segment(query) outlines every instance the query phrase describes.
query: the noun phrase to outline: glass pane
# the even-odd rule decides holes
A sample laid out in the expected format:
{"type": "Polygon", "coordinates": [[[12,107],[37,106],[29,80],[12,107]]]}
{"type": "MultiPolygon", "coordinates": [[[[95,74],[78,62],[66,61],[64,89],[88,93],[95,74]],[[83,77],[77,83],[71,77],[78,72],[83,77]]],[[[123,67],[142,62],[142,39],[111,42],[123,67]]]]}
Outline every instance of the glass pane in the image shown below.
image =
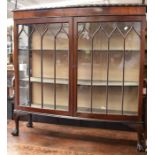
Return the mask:
{"type": "Polygon", "coordinates": [[[108,100],[107,102],[108,114],[121,114],[122,104],[122,90],[123,72],[123,56],[124,44],[124,40],[122,34],[119,30],[117,26],[117,23],[111,23],[114,29],[111,34],[111,37],[109,41],[109,66],[108,83],[108,100]]]}
{"type": "Polygon", "coordinates": [[[109,47],[110,45],[110,50],[112,50],[117,51],[115,50],[119,51],[123,51],[124,49],[124,41],[122,33],[119,31],[118,27],[116,27],[117,24],[116,23],[112,23],[112,27],[114,28],[111,34],[111,37],[108,39],[110,39],[110,43],[109,47]]]}
{"type": "Polygon", "coordinates": [[[122,107],[122,87],[120,86],[109,86],[108,89],[108,114],[119,114],[119,115],[123,113],[121,111],[122,107]]]}
{"type": "Polygon", "coordinates": [[[109,83],[114,82],[119,83],[117,84],[121,84],[123,79],[123,52],[111,52],[110,50],[109,55],[109,76],[108,74],[109,78],[108,76],[109,80],[109,83]]]}
{"type": "Polygon", "coordinates": [[[69,96],[68,92],[69,90],[68,83],[69,85],[69,78],[68,80],[69,74],[69,47],[68,30],[68,24],[61,24],[61,25],[58,32],[56,33],[55,38],[55,51],[56,49],[55,58],[55,76],[57,85],[56,86],[56,90],[55,94],[56,98],[55,100],[56,104],[56,109],[61,110],[68,110],[69,96]],[[60,84],[66,84],[64,85],[58,85],[60,84]]]}
{"type": "Polygon", "coordinates": [[[108,47],[108,41],[107,36],[104,31],[102,25],[102,23],[79,23],[78,28],[78,34],[79,38],[78,39],[78,78],[77,76],[78,84],[78,97],[77,101],[78,111],[93,112],[104,113],[105,111],[106,98],[104,96],[106,93],[106,88],[98,87],[95,86],[105,85],[107,76],[106,74],[107,62],[107,54],[106,54],[108,47]],[[98,99],[95,98],[98,97],[98,99]]]}
{"type": "MultiPolygon", "coordinates": [[[[19,33],[19,45],[20,51],[25,51],[21,53],[23,54],[21,59],[19,55],[20,62],[20,66],[27,64],[27,70],[28,74],[25,77],[27,83],[24,83],[26,88],[22,89],[20,93],[22,95],[21,100],[23,99],[25,104],[25,96],[29,102],[29,105],[33,107],[40,108],[60,110],[68,110],[69,95],[68,92],[69,86],[68,88],[69,82],[69,50],[68,27],[68,23],[53,23],[51,24],[40,24],[24,25],[20,25],[18,33],[19,33]],[[22,94],[24,94],[24,98],[22,94]]],[[[24,79],[21,75],[20,78],[24,79]]],[[[22,85],[23,87],[23,82],[22,85]]]]}
{"type": "Polygon", "coordinates": [[[68,108],[68,101],[69,103],[68,99],[69,97],[68,90],[69,90],[68,85],[61,85],[57,84],[56,87],[56,109],[59,110],[66,110],[67,112],[68,108]]]}
{"type": "MultiPolygon", "coordinates": [[[[102,52],[102,51],[100,52],[94,52],[93,55],[93,85],[95,85],[100,82],[100,83],[106,83],[107,79],[107,52],[102,52]]],[[[100,84],[102,85],[104,84],[100,84]]]]}
{"type": "Polygon", "coordinates": [[[79,36],[78,43],[78,48],[79,52],[80,50],[84,51],[83,50],[90,52],[88,51],[92,50],[92,48],[91,44],[92,40],[91,35],[92,35],[90,23],[82,23],[78,25],[78,38],[79,36]]]}
{"type": "Polygon", "coordinates": [[[78,86],[79,84],[78,89],[77,101],[78,105],[78,111],[84,111],[89,112],[90,110],[91,102],[90,97],[91,99],[91,93],[90,89],[91,81],[91,55],[89,50],[89,53],[82,51],[83,52],[79,52],[78,57],[78,86]],[[80,85],[84,85],[85,86],[80,86],[80,85]]]}
{"type": "Polygon", "coordinates": [[[19,41],[18,48],[21,49],[28,49],[29,44],[28,39],[29,27],[25,25],[19,25],[18,28],[18,36],[19,34],[18,39],[18,43],[19,41]]]}
{"type": "Polygon", "coordinates": [[[131,29],[133,25],[133,23],[131,22],[117,22],[117,26],[121,33],[125,36],[126,36],[131,29]]]}
{"type": "Polygon", "coordinates": [[[20,90],[19,97],[19,104],[22,106],[29,106],[29,98],[30,100],[29,93],[29,88],[30,86],[28,81],[29,73],[29,56],[28,45],[29,47],[28,42],[28,33],[29,29],[28,26],[24,25],[26,26],[20,25],[18,28],[19,42],[18,46],[19,50],[19,54],[18,58],[19,64],[19,92],[20,90]]]}
{"type": "Polygon", "coordinates": [[[91,63],[92,49],[91,45],[92,41],[91,34],[92,36],[92,29],[90,23],[82,23],[78,25],[78,32],[79,36],[78,43],[78,63],[77,78],[78,86],[79,84],[77,91],[78,92],[77,97],[77,102],[78,106],[77,110],[80,112],[91,112],[91,86],[90,88],[91,82],[91,63]]]}
{"type": "Polygon", "coordinates": [[[77,101],[78,105],[77,110],[79,112],[91,112],[91,87],[89,86],[78,86],[77,91],[77,101]]]}
{"type": "Polygon", "coordinates": [[[125,64],[124,77],[124,81],[125,85],[127,82],[130,86],[124,88],[124,103],[123,108],[124,112],[123,113],[127,115],[131,115],[129,114],[136,115],[138,112],[138,95],[139,77],[140,59],[140,34],[141,26],[139,22],[134,22],[136,23],[132,23],[133,25],[132,29],[129,31],[125,41],[125,64]]]}
{"type": "Polygon", "coordinates": [[[41,24],[34,24],[33,26],[32,24],[33,32],[33,33],[30,39],[31,41],[31,49],[36,50],[40,50],[41,48],[41,32],[42,34],[44,30],[44,26],[43,28],[41,24]]]}
{"type": "Polygon", "coordinates": [[[19,53],[19,79],[20,79],[19,83],[20,87],[19,85],[20,93],[20,105],[28,106],[29,104],[29,83],[28,81],[29,73],[28,69],[29,71],[29,61],[28,61],[29,59],[28,50],[20,50],[19,53]]]}
{"type": "Polygon", "coordinates": [[[125,87],[124,90],[124,99],[123,110],[123,114],[128,115],[137,115],[138,113],[138,87],[132,86],[134,87],[129,86],[131,87],[125,87]]]}
{"type": "Polygon", "coordinates": [[[87,83],[90,83],[91,75],[91,55],[90,50],[87,54],[87,51],[82,51],[84,52],[79,52],[78,55],[78,82],[80,83],[81,80],[85,80],[89,82],[87,83]]]}
{"type": "MultiPolygon", "coordinates": [[[[41,101],[42,103],[41,96],[41,86],[40,81],[41,83],[40,79],[40,77],[38,83],[36,82],[32,82],[32,101],[31,105],[32,107],[41,108],[41,101]]],[[[36,81],[36,79],[33,80],[36,81]]],[[[45,85],[44,86],[45,88],[45,85]]]]}
{"type": "Polygon", "coordinates": [[[105,114],[106,112],[106,87],[100,86],[93,86],[92,99],[92,112],[95,113],[100,113],[105,114]]]}
{"type": "Polygon", "coordinates": [[[139,22],[96,22],[91,23],[78,23],[78,54],[77,83],[78,87],[77,102],[77,108],[79,112],[100,113],[104,114],[106,113],[111,114],[122,115],[137,114],[138,108],[138,94],[140,59],[140,42],[141,26],[139,22]]]}

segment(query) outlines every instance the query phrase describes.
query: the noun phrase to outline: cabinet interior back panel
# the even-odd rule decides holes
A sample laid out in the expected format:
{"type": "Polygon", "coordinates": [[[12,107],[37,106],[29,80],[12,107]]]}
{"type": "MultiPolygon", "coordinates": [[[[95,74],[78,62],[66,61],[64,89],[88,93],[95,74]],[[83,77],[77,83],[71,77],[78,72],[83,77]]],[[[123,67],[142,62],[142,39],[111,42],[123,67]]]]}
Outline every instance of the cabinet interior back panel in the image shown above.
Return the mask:
{"type": "MultiPolygon", "coordinates": [[[[137,52],[126,52],[125,55],[125,81],[138,81],[139,79],[139,61],[136,60],[139,59],[139,53],[137,52]]],[[[109,55],[109,80],[114,81],[122,81],[123,75],[123,53],[115,52],[110,52],[109,55]]],[[[93,80],[106,80],[107,78],[107,65],[108,61],[107,54],[106,52],[94,52],[93,55],[93,80]]],[[[87,52],[79,52],[78,59],[78,79],[90,79],[91,75],[91,52],[89,51],[87,52]]]]}
{"type": "MultiPolygon", "coordinates": [[[[125,87],[124,93],[123,110],[125,112],[133,112],[137,113],[138,109],[138,88],[136,87],[125,87]]],[[[121,113],[122,107],[122,91],[121,87],[109,87],[108,94],[108,101],[107,108],[108,110],[117,111],[120,113],[121,113]]],[[[106,87],[93,87],[92,92],[92,108],[94,109],[98,109],[104,113],[106,109],[106,87]]],[[[90,87],[85,87],[81,86],[79,87],[78,88],[77,103],[79,111],[80,111],[81,108],[90,109],[91,105],[91,92],[90,87]]],[[[86,110],[85,112],[87,112],[86,110]]]]}
{"type": "MultiPolygon", "coordinates": [[[[64,106],[68,106],[68,86],[64,85],[56,85],[56,104],[60,106],[60,105],[64,106]]],[[[52,84],[43,84],[43,103],[45,107],[49,105],[49,108],[51,104],[51,108],[54,104],[54,85],[52,84]]],[[[37,83],[33,83],[32,86],[32,106],[35,105],[40,105],[41,103],[41,84],[37,83]]]]}
{"type": "MultiPolygon", "coordinates": [[[[136,61],[139,56],[139,53],[131,52],[130,53],[126,53],[125,70],[125,81],[138,81],[139,79],[139,61],[136,61]]],[[[93,79],[96,80],[106,80],[107,76],[107,53],[103,52],[104,53],[96,53],[98,52],[94,53],[93,74],[93,79]]],[[[123,58],[123,54],[113,53],[110,54],[109,63],[109,80],[114,81],[122,81],[122,76],[123,58]]],[[[78,65],[78,79],[85,80],[86,80],[90,79],[91,71],[91,69],[90,54],[81,53],[79,54],[78,65]]],[[[56,78],[59,78],[68,79],[68,69],[69,65],[68,62],[68,53],[66,52],[58,52],[56,55],[56,78]]],[[[43,58],[43,77],[50,78],[54,78],[54,53],[51,51],[44,51],[43,58]]],[[[41,55],[40,51],[32,51],[32,76],[35,77],[41,77],[41,55]]]]}
{"type": "MultiPolygon", "coordinates": [[[[60,25],[57,26],[55,23],[55,25],[53,24],[52,26],[52,23],[49,27],[48,31],[45,34],[42,41],[43,45],[42,49],[43,48],[44,49],[54,50],[56,48],[58,50],[68,50],[69,48],[69,40],[67,34],[63,33],[63,31],[61,31],[57,36],[55,41],[54,39],[54,38],[58,32],[60,28],[60,25]],[[54,43],[55,42],[55,45],[54,43]]],[[[41,49],[41,38],[40,34],[36,31],[33,33],[32,40],[32,49],[41,49]]]]}
{"type": "MultiPolygon", "coordinates": [[[[125,87],[124,94],[124,108],[123,106],[124,111],[137,112],[138,108],[138,88],[136,87],[125,87]]],[[[121,106],[122,106],[121,102],[122,98],[122,91],[121,87],[109,87],[108,107],[109,110],[114,110],[121,111],[121,106]]],[[[93,88],[92,101],[92,106],[94,109],[98,109],[105,110],[106,108],[106,87],[95,87],[93,88]]],[[[78,107],[83,108],[90,108],[90,103],[91,97],[90,90],[90,86],[80,86],[78,88],[77,103],[78,107]]],[[[56,99],[57,105],[66,106],[68,106],[68,87],[65,86],[67,85],[57,85],[56,90],[56,99]]],[[[54,105],[54,85],[52,84],[44,84],[43,88],[44,90],[44,105],[54,105]]],[[[32,106],[35,105],[40,105],[41,103],[41,84],[37,83],[33,83],[32,86],[32,106]]]]}
{"type": "Polygon", "coordinates": [[[140,24],[139,22],[135,23],[125,22],[107,22],[99,23],[95,22],[97,23],[82,23],[78,24],[78,49],[89,50],[108,50],[108,38],[109,40],[109,50],[123,50],[124,48],[124,37],[125,39],[125,49],[128,50],[139,50],[140,48],[140,36],[139,38],[140,30],[140,24]],[[102,26],[102,28],[99,27],[102,26]],[[130,28],[134,27],[133,28],[133,29],[130,28]]]}
{"type": "MultiPolygon", "coordinates": [[[[69,71],[68,66],[69,68],[68,59],[68,52],[57,52],[56,55],[56,78],[61,78],[68,79],[68,73],[69,71]]],[[[48,78],[54,78],[54,62],[55,64],[54,57],[54,52],[50,51],[43,51],[43,77],[48,78]]],[[[40,51],[32,51],[32,76],[35,77],[41,77],[41,55],[40,51]]]]}

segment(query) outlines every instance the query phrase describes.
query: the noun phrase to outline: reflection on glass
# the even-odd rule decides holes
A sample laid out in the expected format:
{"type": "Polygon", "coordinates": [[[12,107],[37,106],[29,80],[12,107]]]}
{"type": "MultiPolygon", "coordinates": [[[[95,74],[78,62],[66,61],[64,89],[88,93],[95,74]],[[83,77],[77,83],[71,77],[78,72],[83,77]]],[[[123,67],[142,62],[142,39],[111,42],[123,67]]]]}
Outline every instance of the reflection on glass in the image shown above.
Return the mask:
{"type": "Polygon", "coordinates": [[[27,51],[20,50],[19,53],[19,78],[20,79],[19,84],[20,91],[19,96],[20,99],[18,100],[20,101],[19,104],[21,105],[28,106],[29,104],[29,83],[27,82],[28,80],[29,72],[28,57],[28,51],[27,51]]]}
{"type": "Polygon", "coordinates": [[[112,50],[117,51],[115,50],[122,52],[124,49],[124,40],[122,34],[122,32],[121,34],[117,27],[113,29],[115,30],[113,31],[111,36],[110,39],[110,43],[109,47],[110,45],[110,50],[112,50]]]}
{"type": "Polygon", "coordinates": [[[22,107],[23,106],[29,106],[29,86],[28,82],[25,82],[21,80],[20,83],[20,95],[19,99],[20,97],[19,102],[22,107]]]}
{"type": "Polygon", "coordinates": [[[124,82],[136,82],[138,85],[139,79],[139,75],[140,59],[140,55],[139,51],[137,52],[125,52],[125,63],[124,78],[124,82]]]}
{"type": "Polygon", "coordinates": [[[78,54],[78,80],[90,80],[91,78],[91,55],[90,51],[86,51],[85,53],[84,51],[78,54]]]}
{"type": "Polygon", "coordinates": [[[28,49],[29,44],[28,39],[29,27],[26,25],[19,25],[18,28],[18,36],[19,34],[18,43],[19,43],[18,46],[19,49],[28,49]]]}
{"type": "Polygon", "coordinates": [[[106,72],[107,68],[107,54],[106,52],[100,53],[102,52],[94,52],[93,57],[93,83],[94,85],[96,81],[102,81],[106,82],[107,78],[107,70],[106,72]]]}
{"type": "Polygon", "coordinates": [[[122,72],[123,68],[123,53],[121,52],[109,52],[109,76],[108,74],[109,78],[109,82],[112,81],[118,82],[122,82],[123,78],[123,70],[122,72]]]}

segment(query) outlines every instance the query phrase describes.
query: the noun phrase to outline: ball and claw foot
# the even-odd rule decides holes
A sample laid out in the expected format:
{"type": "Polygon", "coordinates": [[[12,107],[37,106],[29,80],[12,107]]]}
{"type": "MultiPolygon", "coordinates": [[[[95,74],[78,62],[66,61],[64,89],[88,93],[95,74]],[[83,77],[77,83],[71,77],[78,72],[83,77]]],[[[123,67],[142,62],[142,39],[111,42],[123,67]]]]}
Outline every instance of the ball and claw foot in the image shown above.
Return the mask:
{"type": "Polygon", "coordinates": [[[145,150],[145,149],[144,145],[143,145],[139,143],[137,143],[137,151],[142,152],[146,151],[145,150]]]}
{"type": "Polygon", "coordinates": [[[18,130],[16,129],[15,128],[11,134],[14,136],[18,136],[19,134],[18,130]]]}

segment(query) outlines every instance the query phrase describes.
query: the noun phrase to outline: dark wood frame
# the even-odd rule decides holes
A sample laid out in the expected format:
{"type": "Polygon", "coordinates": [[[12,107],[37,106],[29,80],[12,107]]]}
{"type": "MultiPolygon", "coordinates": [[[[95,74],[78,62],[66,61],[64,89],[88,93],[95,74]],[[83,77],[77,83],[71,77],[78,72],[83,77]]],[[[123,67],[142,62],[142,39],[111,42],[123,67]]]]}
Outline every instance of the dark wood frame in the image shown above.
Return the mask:
{"type": "MultiPolygon", "coordinates": [[[[144,47],[143,40],[142,38],[141,40],[141,50],[140,67],[139,84],[139,97],[138,101],[139,103],[138,116],[127,116],[123,115],[119,116],[113,115],[107,114],[109,115],[103,114],[89,114],[77,113],[76,111],[77,104],[74,105],[74,112],[75,116],[80,117],[86,117],[100,119],[109,119],[120,120],[125,119],[123,120],[138,121],[142,121],[142,115],[141,111],[142,107],[142,98],[143,98],[142,94],[143,82],[141,79],[143,79],[144,57],[144,53],[145,49],[144,47]]],[[[141,16],[127,16],[123,20],[121,15],[121,19],[120,16],[101,16],[95,17],[91,16],[93,17],[75,17],[74,20],[75,21],[74,24],[75,31],[74,37],[75,35],[74,42],[75,40],[74,47],[74,60],[75,64],[73,65],[76,65],[77,61],[77,23],[82,22],[97,22],[104,21],[108,22],[119,21],[124,22],[122,21],[128,22],[126,21],[130,22],[133,21],[137,22],[141,22],[142,26],[141,35],[143,39],[143,32],[145,30],[145,26],[143,25],[145,22],[145,17],[141,16]]],[[[77,89],[76,85],[77,81],[77,70],[75,70],[74,77],[75,77],[74,90],[74,94],[75,100],[74,98],[74,103],[76,103],[77,99],[77,89]]]]}
{"type": "MultiPolygon", "coordinates": [[[[19,71],[18,62],[18,47],[16,47],[15,46],[16,51],[15,49],[15,71],[16,81],[15,79],[16,85],[16,95],[17,93],[15,100],[15,109],[21,110],[25,110],[33,112],[39,112],[59,114],[66,115],[71,115],[72,108],[72,104],[71,103],[72,99],[71,99],[73,95],[72,94],[72,76],[71,78],[72,72],[72,64],[73,62],[71,52],[68,53],[70,54],[69,57],[70,61],[69,70],[69,103],[69,111],[63,111],[55,110],[39,109],[31,107],[25,107],[19,106],[19,74],[18,69],[19,71]]],[[[69,24],[69,26],[73,24],[70,23],[72,22],[70,17],[66,18],[65,18],[59,17],[61,18],[52,18],[32,19],[16,20],[15,25],[14,27],[16,28],[15,33],[15,42],[16,46],[18,45],[18,37],[17,38],[16,36],[18,36],[17,32],[18,32],[17,29],[18,25],[23,24],[33,24],[50,23],[60,23],[64,22],[69,24]]],[[[71,35],[69,35],[69,44],[70,52],[72,49],[72,39],[71,35]]],[[[72,28],[69,29],[69,34],[73,34],[72,33],[72,28]]]]}
{"type": "Polygon", "coordinates": [[[145,33],[146,21],[145,17],[146,7],[145,5],[129,5],[127,6],[103,6],[85,7],[67,8],[47,9],[25,10],[18,10],[14,11],[14,52],[15,77],[15,90],[16,94],[15,101],[15,116],[16,128],[12,135],[18,135],[19,131],[19,119],[22,114],[29,114],[29,127],[32,127],[32,113],[38,113],[48,115],[55,114],[61,117],[63,117],[59,115],[66,115],[67,117],[71,117],[77,119],[81,119],[86,118],[84,119],[104,120],[124,122],[130,122],[137,123],[138,138],[138,142],[137,149],[141,151],[145,149],[144,140],[144,123],[142,117],[142,100],[143,96],[142,92],[143,88],[143,75],[144,65],[145,37],[145,33]],[[117,115],[111,115],[79,113],[76,112],[77,82],[77,64],[76,66],[77,58],[77,23],[80,22],[85,22],[85,21],[89,22],[100,21],[137,21],[141,22],[142,26],[141,31],[141,50],[140,65],[139,88],[139,107],[137,116],[117,115]],[[70,55],[69,60],[70,58],[69,71],[69,112],[54,110],[40,109],[29,107],[23,107],[19,105],[19,92],[18,57],[18,42],[17,25],[20,24],[43,23],[58,23],[65,22],[69,23],[69,43],[70,55]]]}

